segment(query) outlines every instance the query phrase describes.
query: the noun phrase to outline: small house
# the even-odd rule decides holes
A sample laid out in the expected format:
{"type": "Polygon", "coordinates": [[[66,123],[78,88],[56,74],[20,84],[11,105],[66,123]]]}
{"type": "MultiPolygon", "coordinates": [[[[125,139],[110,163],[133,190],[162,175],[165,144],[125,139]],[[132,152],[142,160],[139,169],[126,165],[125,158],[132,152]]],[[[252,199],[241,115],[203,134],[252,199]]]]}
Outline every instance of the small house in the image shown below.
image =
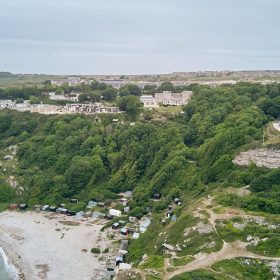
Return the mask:
{"type": "Polygon", "coordinates": [[[151,223],[151,220],[149,219],[145,219],[141,221],[140,224],[140,229],[139,227],[141,233],[145,232],[151,223]]]}
{"type": "Polygon", "coordinates": [[[169,218],[170,218],[174,211],[173,210],[172,208],[171,210],[167,211],[166,215],[168,219],[169,218]]]}
{"type": "Polygon", "coordinates": [[[65,208],[66,204],[62,203],[60,204],[59,205],[60,208],[65,208]]]}
{"type": "Polygon", "coordinates": [[[97,202],[93,201],[89,201],[87,207],[87,208],[91,209],[97,206],[97,202]]]}
{"type": "Polygon", "coordinates": [[[112,229],[115,230],[119,228],[120,226],[120,224],[119,223],[115,223],[112,225],[112,229]]]}
{"type": "Polygon", "coordinates": [[[120,249],[120,250],[124,251],[128,251],[127,250],[129,244],[129,241],[127,240],[121,240],[120,249]]]}
{"type": "Polygon", "coordinates": [[[100,218],[100,217],[102,213],[97,211],[94,211],[92,214],[92,218],[96,219],[100,218]]]}
{"type": "Polygon", "coordinates": [[[108,213],[109,214],[106,214],[105,218],[108,220],[112,220],[113,218],[113,216],[112,215],[108,213]]]}
{"type": "Polygon", "coordinates": [[[174,222],[177,220],[177,215],[173,214],[171,217],[171,221],[174,222]]]}
{"type": "Polygon", "coordinates": [[[69,200],[71,201],[69,202],[74,203],[78,203],[79,202],[78,199],[73,198],[69,200]]]}
{"type": "Polygon", "coordinates": [[[104,280],[110,280],[114,278],[115,274],[114,270],[112,271],[107,271],[109,270],[105,271],[105,274],[99,279],[104,280]]]}
{"type": "Polygon", "coordinates": [[[125,195],[128,197],[132,197],[132,191],[126,191],[125,195]]]}
{"type": "Polygon", "coordinates": [[[129,217],[129,222],[131,223],[135,223],[137,220],[137,218],[132,216],[129,217]]]}
{"type": "Polygon", "coordinates": [[[134,232],[132,236],[132,239],[139,239],[140,234],[138,232],[134,232]]]}
{"type": "Polygon", "coordinates": [[[124,270],[128,271],[132,269],[132,266],[130,264],[126,263],[120,263],[119,266],[119,270],[124,270]]]}
{"type": "Polygon", "coordinates": [[[116,262],[116,266],[117,266],[121,263],[123,262],[123,256],[121,253],[118,257],[117,255],[116,262]]]}
{"type": "Polygon", "coordinates": [[[13,156],[9,155],[5,155],[4,158],[4,160],[9,161],[9,160],[13,160],[13,156]]]}
{"type": "Polygon", "coordinates": [[[57,207],[53,206],[51,206],[50,208],[49,206],[49,211],[52,212],[56,212],[57,207]]]}
{"type": "Polygon", "coordinates": [[[110,215],[117,217],[121,217],[122,214],[120,210],[112,209],[110,209],[109,212],[110,215]]]}
{"type": "Polygon", "coordinates": [[[76,213],[75,218],[79,220],[83,219],[84,211],[80,211],[76,213]]]}
{"type": "Polygon", "coordinates": [[[129,201],[125,198],[123,198],[119,201],[121,201],[121,203],[123,206],[127,206],[128,202],[129,201]]]}
{"type": "Polygon", "coordinates": [[[41,205],[40,205],[37,204],[33,206],[34,211],[35,211],[39,212],[41,209],[41,205]]]}
{"type": "Polygon", "coordinates": [[[75,216],[76,214],[76,212],[71,210],[67,210],[67,215],[70,216],[75,216]]]}
{"type": "Polygon", "coordinates": [[[56,209],[56,212],[60,214],[67,214],[67,212],[68,210],[64,208],[60,207],[56,209]]]}
{"type": "Polygon", "coordinates": [[[18,204],[10,204],[9,208],[12,210],[18,209],[18,204]]]}
{"type": "Polygon", "coordinates": [[[20,204],[19,207],[20,210],[26,210],[28,207],[28,205],[26,204],[20,204]]]}
{"type": "Polygon", "coordinates": [[[181,200],[179,198],[175,198],[174,201],[178,206],[178,203],[181,203],[181,200]]]}
{"type": "Polygon", "coordinates": [[[133,234],[136,230],[134,228],[128,227],[130,228],[126,228],[128,229],[128,233],[131,234],[133,234]]]}
{"type": "Polygon", "coordinates": [[[122,235],[127,236],[129,233],[127,228],[125,227],[123,227],[120,232],[121,234],[122,235]]]}
{"type": "Polygon", "coordinates": [[[106,267],[107,271],[114,271],[116,267],[116,264],[112,261],[108,260],[106,263],[106,267]]]}
{"type": "Polygon", "coordinates": [[[127,222],[123,220],[119,220],[120,227],[121,226],[125,226],[125,225],[127,222]]]}
{"type": "Polygon", "coordinates": [[[158,200],[161,198],[161,195],[157,193],[154,193],[152,196],[153,199],[158,200]]]}
{"type": "Polygon", "coordinates": [[[46,205],[42,206],[41,210],[44,211],[48,211],[50,207],[48,206],[50,205],[46,205]]]}
{"type": "Polygon", "coordinates": [[[101,202],[99,202],[98,201],[97,206],[103,208],[105,207],[105,203],[101,202]]]}

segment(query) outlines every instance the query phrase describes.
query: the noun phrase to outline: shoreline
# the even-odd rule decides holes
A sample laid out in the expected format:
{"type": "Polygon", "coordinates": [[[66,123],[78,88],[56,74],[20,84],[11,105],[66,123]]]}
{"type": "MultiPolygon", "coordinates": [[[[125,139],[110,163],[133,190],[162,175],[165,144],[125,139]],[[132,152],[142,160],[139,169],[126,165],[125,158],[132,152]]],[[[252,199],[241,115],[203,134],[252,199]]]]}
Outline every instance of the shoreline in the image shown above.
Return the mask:
{"type": "Polygon", "coordinates": [[[84,223],[75,221],[76,225],[71,224],[74,220],[64,216],[32,212],[27,212],[5,211],[0,214],[0,247],[2,247],[7,257],[10,264],[15,267],[18,273],[18,280],[25,280],[29,279],[36,280],[58,279],[63,280],[73,280],[77,279],[86,280],[99,279],[106,271],[106,260],[112,257],[111,253],[96,255],[90,252],[92,247],[98,247],[102,249],[111,248],[111,242],[106,237],[104,233],[100,232],[102,225],[93,223],[84,223]]]}
{"type": "Polygon", "coordinates": [[[12,276],[17,277],[13,280],[26,280],[25,274],[23,272],[22,268],[23,266],[16,257],[17,253],[12,249],[12,246],[11,246],[6,243],[0,238],[0,253],[5,260],[6,258],[7,265],[12,271],[12,276]]]}

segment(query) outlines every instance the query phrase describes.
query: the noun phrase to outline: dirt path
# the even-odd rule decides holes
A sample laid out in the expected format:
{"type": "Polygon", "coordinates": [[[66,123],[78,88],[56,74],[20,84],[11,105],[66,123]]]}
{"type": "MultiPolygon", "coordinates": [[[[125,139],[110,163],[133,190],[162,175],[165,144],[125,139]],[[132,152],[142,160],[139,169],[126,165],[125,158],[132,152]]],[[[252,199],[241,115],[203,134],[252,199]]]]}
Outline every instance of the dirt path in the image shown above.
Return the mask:
{"type": "MultiPolygon", "coordinates": [[[[166,271],[166,267],[167,261],[165,261],[165,274],[163,279],[166,280],[170,279],[174,276],[186,272],[199,269],[210,269],[212,265],[216,262],[227,259],[232,259],[238,257],[246,257],[262,259],[271,260],[280,260],[280,257],[268,257],[259,255],[248,251],[246,247],[246,243],[238,241],[232,243],[228,243],[223,240],[223,246],[221,250],[217,252],[213,252],[209,254],[201,253],[194,256],[195,260],[183,266],[177,268],[175,271],[169,272],[166,271]]],[[[238,216],[246,217],[250,218],[256,216],[246,215],[245,213],[236,211],[228,211],[223,214],[219,214],[214,212],[205,206],[212,204],[212,197],[209,196],[203,203],[195,212],[199,213],[200,210],[206,210],[210,216],[208,220],[218,235],[216,228],[215,220],[219,220],[228,219],[238,216]]]]}
{"type": "Polygon", "coordinates": [[[199,269],[208,269],[216,262],[226,259],[232,259],[238,257],[246,257],[262,259],[273,260],[280,260],[280,258],[262,256],[248,251],[247,250],[244,243],[240,242],[235,242],[230,244],[225,242],[222,249],[220,251],[207,254],[201,254],[195,255],[196,259],[190,263],[179,268],[172,272],[166,272],[164,279],[170,279],[174,276],[186,272],[199,269]]]}

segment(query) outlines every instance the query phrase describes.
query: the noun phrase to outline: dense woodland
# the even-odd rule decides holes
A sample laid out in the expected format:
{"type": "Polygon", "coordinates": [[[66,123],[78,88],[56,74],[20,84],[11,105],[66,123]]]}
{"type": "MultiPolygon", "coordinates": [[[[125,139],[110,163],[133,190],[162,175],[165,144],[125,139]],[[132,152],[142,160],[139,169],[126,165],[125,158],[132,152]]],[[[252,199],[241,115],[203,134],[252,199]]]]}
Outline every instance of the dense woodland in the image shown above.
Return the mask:
{"type": "MultiPolygon", "coordinates": [[[[280,112],[280,85],[266,85],[240,83],[236,85],[211,88],[204,86],[192,85],[194,93],[192,100],[184,109],[184,114],[173,116],[163,123],[141,120],[133,127],[128,124],[113,124],[107,121],[96,123],[89,117],[80,115],[62,116],[48,116],[10,111],[0,111],[0,144],[2,150],[11,145],[18,144],[16,178],[25,190],[17,199],[31,203],[56,203],[65,201],[72,197],[76,197],[85,202],[90,199],[101,201],[113,199],[119,191],[134,190],[134,199],[130,206],[139,215],[144,212],[145,207],[150,205],[149,199],[153,193],[160,193],[164,198],[161,203],[155,205],[155,211],[160,211],[166,207],[172,198],[188,192],[200,195],[210,186],[221,185],[230,185],[241,186],[250,184],[254,195],[242,201],[237,201],[233,198],[224,198],[224,203],[235,203],[251,210],[259,210],[274,213],[280,213],[279,197],[280,171],[276,170],[272,171],[251,166],[247,168],[235,167],[231,161],[243,145],[262,139],[264,126],[270,119],[277,118],[280,112]]],[[[9,200],[11,195],[0,195],[2,202],[9,200]]],[[[2,194],[6,190],[2,181],[2,194]]]]}

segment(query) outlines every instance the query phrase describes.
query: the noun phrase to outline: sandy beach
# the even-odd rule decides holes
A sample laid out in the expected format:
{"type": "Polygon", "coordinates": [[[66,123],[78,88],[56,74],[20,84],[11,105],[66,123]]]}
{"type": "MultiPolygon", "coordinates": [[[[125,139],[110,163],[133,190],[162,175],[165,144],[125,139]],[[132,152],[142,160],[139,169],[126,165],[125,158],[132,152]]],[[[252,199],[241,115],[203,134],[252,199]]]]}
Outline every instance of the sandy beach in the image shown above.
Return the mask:
{"type": "Polygon", "coordinates": [[[91,253],[90,249],[94,247],[100,247],[101,249],[110,248],[111,242],[107,240],[102,232],[100,232],[102,225],[86,222],[81,222],[77,226],[68,225],[68,221],[76,221],[72,218],[52,213],[21,212],[5,211],[0,214],[0,245],[4,250],[9,258],[20,271],[22,279],[47,280],[92,280],[100,279],[106,269],[105,266],[106,258],[110,258],[110,254],[104,255],[101,261],[100,257],[91,253]]]}

